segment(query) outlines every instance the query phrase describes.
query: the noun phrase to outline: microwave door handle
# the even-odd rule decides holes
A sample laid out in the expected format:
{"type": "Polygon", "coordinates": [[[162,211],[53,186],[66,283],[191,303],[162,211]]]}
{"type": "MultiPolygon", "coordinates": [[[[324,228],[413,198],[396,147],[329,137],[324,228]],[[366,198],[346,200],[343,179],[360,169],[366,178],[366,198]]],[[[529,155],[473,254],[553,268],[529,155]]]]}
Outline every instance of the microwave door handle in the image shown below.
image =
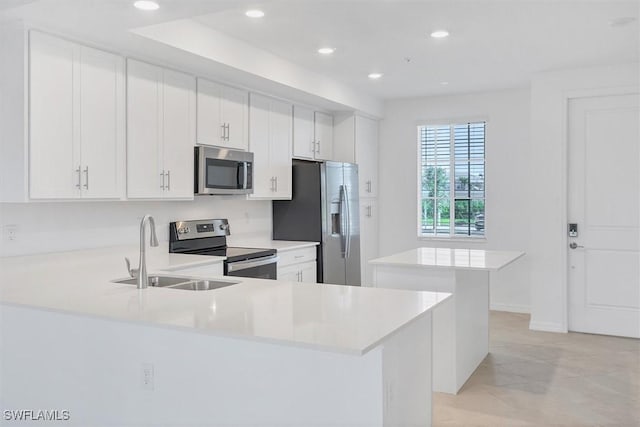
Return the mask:
{"type": "Polygon", "coordinates": [[[248,177],[248,162],[246,161],[244,162],[243,163],[243,189],[247,189],[248,187],[248,181],[247,183],[248,177]]]}

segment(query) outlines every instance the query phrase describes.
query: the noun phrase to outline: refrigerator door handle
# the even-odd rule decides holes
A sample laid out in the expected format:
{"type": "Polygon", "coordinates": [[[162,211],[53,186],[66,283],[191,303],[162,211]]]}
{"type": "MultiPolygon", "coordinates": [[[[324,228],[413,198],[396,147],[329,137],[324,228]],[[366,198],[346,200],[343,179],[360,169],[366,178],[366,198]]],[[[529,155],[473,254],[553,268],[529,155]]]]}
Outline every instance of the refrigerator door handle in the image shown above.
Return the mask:
{"type": "Polygon", "coordinates": [[[347,248],[348,242],[346,232],[347,228],[345,223],[346,219],[346,202],[347,198],[345,189],[345,185],[340,185],[340,204],[339,208],[340,220],[340,232],[341,248],[341,252],[342,258],[347,258],[347,248]]]}
{"type": "Polygon", "coordinates": [[[346,228],[347,233],[346,240],[346,251],[345,258],[349,258],[351,250],[351,220],[350,203],[348,195],[348,188],[345,184],[343,187],[346,210],[347,215],[346,222],[347,227],[346,228]]]}

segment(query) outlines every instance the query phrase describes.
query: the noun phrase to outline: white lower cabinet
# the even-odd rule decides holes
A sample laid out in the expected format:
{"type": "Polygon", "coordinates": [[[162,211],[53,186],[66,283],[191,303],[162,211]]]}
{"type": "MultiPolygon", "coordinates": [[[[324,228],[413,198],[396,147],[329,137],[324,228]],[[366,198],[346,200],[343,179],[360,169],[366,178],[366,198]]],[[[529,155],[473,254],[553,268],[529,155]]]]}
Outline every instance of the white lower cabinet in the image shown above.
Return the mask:
{"type": "Polygon", "coordinates": [[[378,257],[378,216],[377,199],[361,199],[360,204],[361,262],[361,276],[362,286],[373,286],[373,269],[369,261],[378,257]]]}
{"type": "Polygon", "coordinates": [[[195,144],[195,78],[189,75],[134,60],[128,60],[127,86],[128,126],[127,161],[127,194],[129,198],[148,199],[194,199],[193,179],[193,148],[195,144]]]}
{"type": "Polygon", "coordinates": [[[305,248],[278,253],[279,258],[277,270],[277,280],[289,281],[303,283],[317,283],[316,247],[305,248]]]}

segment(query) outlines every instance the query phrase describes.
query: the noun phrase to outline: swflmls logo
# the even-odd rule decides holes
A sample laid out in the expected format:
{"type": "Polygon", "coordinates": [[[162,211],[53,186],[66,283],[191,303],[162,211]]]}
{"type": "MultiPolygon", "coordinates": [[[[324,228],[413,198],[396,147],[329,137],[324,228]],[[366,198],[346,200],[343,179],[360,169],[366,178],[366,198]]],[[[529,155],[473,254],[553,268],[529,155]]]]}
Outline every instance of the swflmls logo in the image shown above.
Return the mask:
{"type": "Polygon", "coordinates": [[[28,410],[22,409],[20,410],[4,410],[3,415],[5,421],[66,421],[70,420],[70,410],[28,410]]]}

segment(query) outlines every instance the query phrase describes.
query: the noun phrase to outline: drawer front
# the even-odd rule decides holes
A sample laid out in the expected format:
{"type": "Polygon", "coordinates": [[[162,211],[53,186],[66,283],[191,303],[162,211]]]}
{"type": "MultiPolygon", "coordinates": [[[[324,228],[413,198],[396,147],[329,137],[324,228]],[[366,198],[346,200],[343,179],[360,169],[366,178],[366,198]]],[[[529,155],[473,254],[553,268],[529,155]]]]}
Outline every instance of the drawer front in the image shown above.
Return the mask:
{"type": "Polygon", "coordinates": [[[278,266],[281,267],[300,263],[314,261],[316,260],[316,246],[312,247],[300,249],[282,252],[278,253],[279,260],[278,262],[278,266]]]}

